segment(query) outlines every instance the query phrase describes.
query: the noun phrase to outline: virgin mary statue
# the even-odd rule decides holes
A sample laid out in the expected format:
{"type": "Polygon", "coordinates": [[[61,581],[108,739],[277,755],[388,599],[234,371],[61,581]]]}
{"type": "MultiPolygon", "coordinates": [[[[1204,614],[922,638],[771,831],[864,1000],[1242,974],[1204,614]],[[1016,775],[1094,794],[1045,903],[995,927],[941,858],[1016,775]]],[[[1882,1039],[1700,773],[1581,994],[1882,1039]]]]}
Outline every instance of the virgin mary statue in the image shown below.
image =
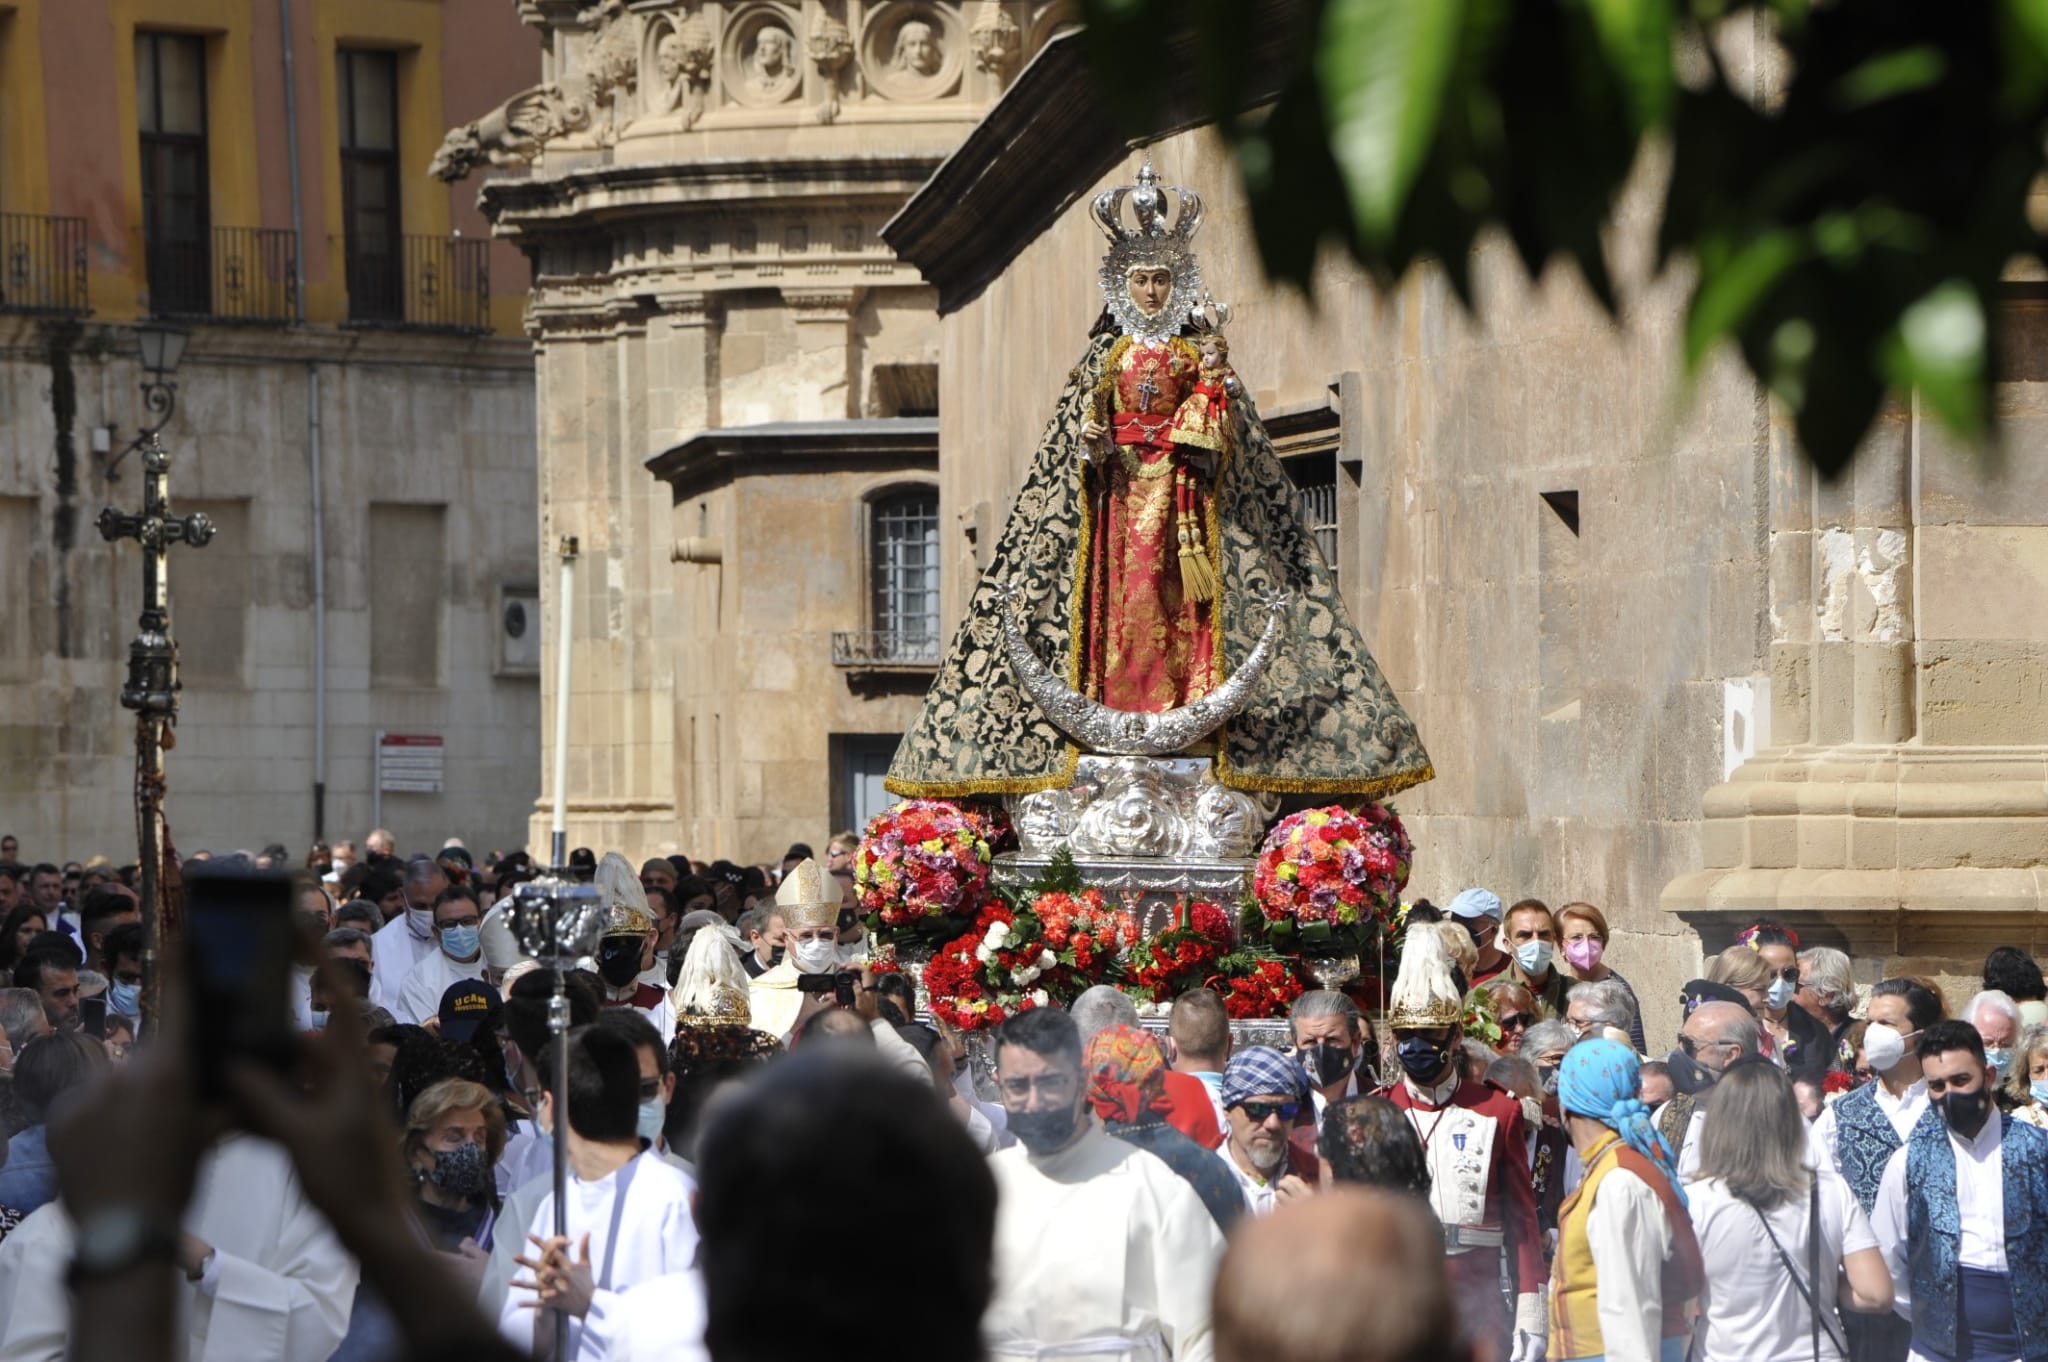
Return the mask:
{"type": "Polygon", "coordinates": [[[1294,511],[1294,490],[1239,380],[1190,242],[1201,221],[1200,200],[1190,191],[1160,184],[1147,163],[1136,182],[1099,194],[1092,210],[1111,242],[1099,275],[1106,309],[1060,396],[1004,529],[916,723],[899,746],[886,783],[898,795],[1030,794],[1073,784],[1081,751],[1026,692],[1004,651],[1004,610],[1014,610],[1034,653],[1080,695],[1112,710],[1155,715],[1200,701],[1245,663],[1266,629],[1270,603],[1285,598],[1283,627],[1241,709],[1191,755],[1214,755],[1216,778],[1237,789],[1381,798],[1434,775],[1413,723],[1394,696],[1342,604],[1329,569],[1294,511]]]}

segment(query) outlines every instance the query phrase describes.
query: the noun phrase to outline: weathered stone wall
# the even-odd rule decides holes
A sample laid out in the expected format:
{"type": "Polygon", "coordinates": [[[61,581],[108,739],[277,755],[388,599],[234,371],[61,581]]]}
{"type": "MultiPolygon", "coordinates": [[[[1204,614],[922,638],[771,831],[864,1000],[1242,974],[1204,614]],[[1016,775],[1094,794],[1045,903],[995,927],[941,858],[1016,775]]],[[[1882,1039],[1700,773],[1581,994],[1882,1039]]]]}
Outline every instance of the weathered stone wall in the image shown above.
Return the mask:
{"type": "MultiPolygon", "coordinates": [[[[327,832],[357,838],[371,826],[374,731],[441,733],[447,744],[444,794],[386,794],[381,815],[406,848],[458,834],[473,848],[519,846],[537,781],[538,707],[535,677],[499,675],[500,587],[535,585],[532,367],[525,343],[510,341],[200,329],[178,373],[179,409],[166,431],[174,509],[207,511],[222,527],[210,546],[170,551],[172,627],[184,646],[184,690],[177,746],[166,758],[171,832],[181,850],[301,843],[313,830],[315,679],[308,364],[319,365],[327,650],[327,832]],[[418,594],[441,638],[398,639],[437,654],[431,685],[372,688],[372,635],[418,619],[373,596],[371,504],[439,507],[443,551],[436,579],[418,594]]],[[[117,451],[140,419],[133,334],[89,325],[54,364],[30,323],[10,322],[0,347],[0,401],[11,437],[0,449],[0,581],[9,610],[0,651],[0,827],[19,835],[25,854],[133,858],[133,717],[117,703],[142,592],[138,546],[104,544],[91,522],[103,504],[139,508],[143,472],[132,454],[110,484],[91,448],[93,427],[113,426],[117,451]],[[58,454],[59,372],[72,385],[67,454],[58,454]]]]}

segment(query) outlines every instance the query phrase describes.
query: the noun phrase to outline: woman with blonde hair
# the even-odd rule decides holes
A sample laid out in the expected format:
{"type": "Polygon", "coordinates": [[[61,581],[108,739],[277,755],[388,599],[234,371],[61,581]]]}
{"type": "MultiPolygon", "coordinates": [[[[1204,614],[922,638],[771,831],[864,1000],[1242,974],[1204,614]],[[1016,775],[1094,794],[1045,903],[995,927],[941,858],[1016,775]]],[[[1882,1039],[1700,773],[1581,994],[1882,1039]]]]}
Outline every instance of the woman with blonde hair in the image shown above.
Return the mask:
{"type": "Polygon", "coordinates": [[[1759,924],[1745,933],[1745,938],[1708,961],[1707,978],[1744,994],[1767,1039],[1767,1052],[1779,1065],[1797,1073],[1824,1072],[1835,1056],[1826,1029],[1809,1014],[1791,1003],[1798,986],[1798,969],[1794,955],[1797,941],[1787,944],[1773,938],[1784,934],[1769,924],[1759,924]]]}
{"type": "Polygon", "coordinates": [[[499,1203],[493,1172],[506,1144],[505,1118],[499,1101],[481,1084],[462,1078],[446,1078],[424,1089],[408,1109],[402,1157],[416,1182],[415,1216],[434,1247],[446,1252],[462,1252],[465,1240],[488,1251],[499,1203]]]}
{"type": "Polygon", "coordinates": [[[1894,1287],[1870,1225],[1848,1184],[1831,1170],[1808,1167],[1808,1134],[1789,1078],[1773,1065],[1750,1058],[1732,1063],[1716,1085],[1701,1134],[1699,1176],[1688,1185],[1689,1212],[1701,1251],[1705,1280],[1697,1358],[1704,1362],[1841,1362],[1847,1355],[1841,1310],[1879,1314],[1891,1310],[1894,1287]]]}
{"type": "Polygon", "coordinates": [[[2008,1073],[2001,1079],[2005,1098],[2014,1117],[2040,1128],[2048,1128],[2048,1026],[2038,1025],[2027,1026],[2021,1033],[2014,1047],[2008,1073]]]}
{"type": "Polygon", "coordinates": [[[1610,932],[1602,910],[1589,903],[1576,901],[1559,908],[1555,914],[1559,937],[1559,953],[1571,978],[1583,983],[1615,982],[1628,992],[1633,1016],[1628,1030],[1630,1041],[1638,1053],[1647,1053],[1647,1046],[1641,1023],[1642,1007],[1630,984],[1605,961],[1610,932]]]}

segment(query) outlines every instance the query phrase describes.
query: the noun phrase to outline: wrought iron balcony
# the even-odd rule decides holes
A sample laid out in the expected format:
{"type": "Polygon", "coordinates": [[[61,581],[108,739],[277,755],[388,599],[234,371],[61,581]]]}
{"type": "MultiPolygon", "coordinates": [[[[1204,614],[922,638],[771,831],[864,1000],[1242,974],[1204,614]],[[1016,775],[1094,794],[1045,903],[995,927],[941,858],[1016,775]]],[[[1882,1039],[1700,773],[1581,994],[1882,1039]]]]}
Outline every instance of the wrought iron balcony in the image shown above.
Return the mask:
{"type": "Polygon", "coordinates": [[[288,229],[214,227],[204,240],[152,240],[146,245],[152,315],[159,317],[247,324],[290,324],[297,319],[297,234],[288,229]]]}
{"type": "Polygon", "coordinates": [[[928,670],[936,668],[940,660],[940,641],[935,631],[835,631],[832,636],[832,663],[836,667],[852,670],[928,670]]]}
{"type": "Polygon", "coordinates": [[[353,237],[344,243],[351,324],[485,333],[490,328],[489,241],[483,238],[403,236],[372,241],[353,237]]]}
{"type": "Polygon", "coordinates": [[[87,232],[84,218],[25,214],[0,214],[0,311],[58,315],[81,315],[89,311],[87,299],[87,232]]]}

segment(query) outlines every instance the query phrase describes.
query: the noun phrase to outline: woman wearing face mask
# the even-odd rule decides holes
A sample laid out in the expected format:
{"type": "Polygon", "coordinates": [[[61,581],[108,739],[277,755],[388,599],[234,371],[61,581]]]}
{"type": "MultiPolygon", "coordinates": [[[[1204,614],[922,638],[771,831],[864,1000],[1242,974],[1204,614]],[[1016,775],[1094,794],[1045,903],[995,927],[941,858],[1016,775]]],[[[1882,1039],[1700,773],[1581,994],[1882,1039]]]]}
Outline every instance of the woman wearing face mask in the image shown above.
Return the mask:
{"type": "Polygon", "coordinates": [[[1797,936],[1787,928],[1762,920],[1737,936],[1738,945],[1723,955],[1746,949],[1764,964],[1761,997],[1752,1000],[1761,1022],[1773,1038],[1776,1059],[1793,1074],[1822,1073],[1833,1060],[1834,1048],[1827,1028],[1792,1001],[1800,986],[1797,936]]]}
{"type": "Polygon", "coordinates": [[[1556,915],[1563,968],[1575,982],[1616,982],[1629,992],[1634,1020],[1630,1029],[1631,1040],[1639,1053],[1648,1053],[1641,1023],[1642,1009],[1630,983],[1610,966],[1605,957],[1609,939],[1609,927],[1602,911],[1590,903],[1572,902],[1559,909],[1556,915]]]}
{"type": "Polygon", "coordinates": [[[2013,1048],[2008,1072],[2002,1083],[2014,1117],[2039,1128],[2048,1129],[2048,1026],[2034,1025],[2024,1029],[2013,1048]]]}
{"type": "Polygon", "coordinates": [[[403,1146],[406,1163],[416,1183],[414,1214],[426,1236],[442,1252],[462,1254],[466,1243],[487,1251],[492,1243],[495,1218],[499,1205],[492,1172],[505,1144],[505,1125],[500,1105],[484,1086],[458,1077],[435,1082],[415,1099],[409,1109],[403,1146]]]}

